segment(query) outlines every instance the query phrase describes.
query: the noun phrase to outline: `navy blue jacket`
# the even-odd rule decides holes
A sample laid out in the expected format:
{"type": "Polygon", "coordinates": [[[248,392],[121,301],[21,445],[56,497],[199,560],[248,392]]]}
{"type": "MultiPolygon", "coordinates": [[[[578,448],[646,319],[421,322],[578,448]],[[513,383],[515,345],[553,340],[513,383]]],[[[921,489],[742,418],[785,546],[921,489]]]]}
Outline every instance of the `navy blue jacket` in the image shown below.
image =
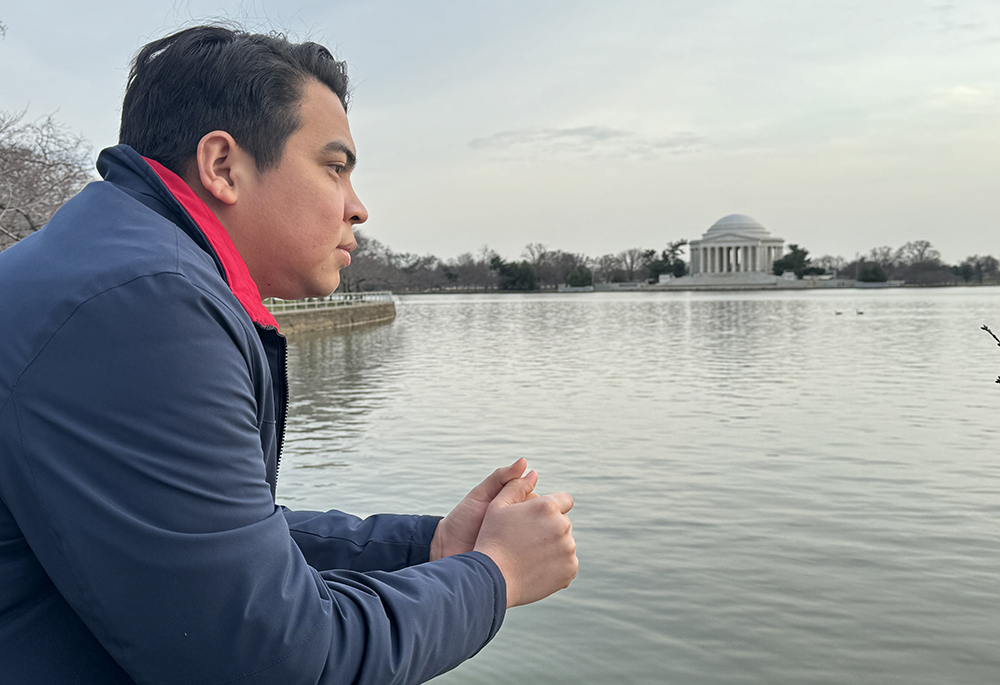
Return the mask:
{"type": "Polygon", "coordinates": [[[285,339],[231,286],[248,275],[242,262],[225,264],[209,239],[205,204],[179,195],[175,185],[126,145],[104,150],[97,165],[105,181],[93,183],[61,209],[45,228],[0,254],[0,661],[0,680],[5,683],[343,683],[421,683],[469,658],[497,633],[506,605],[504,580],[492,560],[475,552],[427,562],[437,518],[382,515],[362,520],[337,512],[293,512],[274,505],[274,493],[286,403],[285,339]]]}

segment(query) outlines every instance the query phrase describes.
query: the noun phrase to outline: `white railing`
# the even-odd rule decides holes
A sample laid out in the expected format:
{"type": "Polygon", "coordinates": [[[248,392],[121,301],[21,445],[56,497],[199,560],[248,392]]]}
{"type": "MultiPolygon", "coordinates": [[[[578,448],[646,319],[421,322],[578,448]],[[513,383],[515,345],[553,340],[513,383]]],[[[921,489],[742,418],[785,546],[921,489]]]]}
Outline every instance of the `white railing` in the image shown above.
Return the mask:
{"type": "Polygon", "coordinates": [[[276,298],[265,299],[263,304],[273,313],[310,310],[319,310],[347,306],[351,306],[381,302],[392,302],[392,293],[388,291],[371,291],[373,292],[337,293],[322,298],[309,298],[301,300],[284,300],[276,298]]]}

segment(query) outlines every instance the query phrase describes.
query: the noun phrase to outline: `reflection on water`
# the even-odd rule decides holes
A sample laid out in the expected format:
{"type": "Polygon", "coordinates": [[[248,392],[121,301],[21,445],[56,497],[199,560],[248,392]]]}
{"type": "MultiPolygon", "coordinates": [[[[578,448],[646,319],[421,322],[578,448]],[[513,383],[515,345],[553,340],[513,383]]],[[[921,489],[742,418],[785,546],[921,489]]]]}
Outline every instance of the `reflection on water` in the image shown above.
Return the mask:
{"type": "Polygon", "coordinates": [[[281,501],[298,508],[340,508],[362,514],[384,511],[443,513],[492,468],[524,454],[541,475],[540,490],[566,489],[577,498],[573,517],[581,558],[581,574],[571,588],[542,603],[511,612],[499,637],[476,658],[437,681],[444,683],[987,683],[1000,681],[1000,462],[996,458],[1000,352],[979,325],[1000,324],[1000,289],[970,289],[779,293],[688,293],[405,297],[392,325],[350,332],[303,335],[291,341],[292,410],[278,491],[281,501]]]}

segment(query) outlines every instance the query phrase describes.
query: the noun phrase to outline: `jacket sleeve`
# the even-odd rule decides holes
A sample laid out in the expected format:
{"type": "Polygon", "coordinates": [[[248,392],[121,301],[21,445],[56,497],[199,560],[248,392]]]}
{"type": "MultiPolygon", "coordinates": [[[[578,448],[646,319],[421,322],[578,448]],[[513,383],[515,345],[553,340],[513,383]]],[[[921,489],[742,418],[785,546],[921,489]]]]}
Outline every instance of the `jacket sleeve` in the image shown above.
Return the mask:
{"type": "Polygon", "coordinates": [[[281,507],[293,538],[309,565],[319,570],[340,569],[363,571],[383,570],[392,571],[427,562],[430,554],[430,544],[441,517],[380,514],[363,519],[335,510],[325,512],[296,511],[281,507]]]}
{"type": "Polygon", "coordinates": [[[138,278],[90,298],[68,317],[20,377],[1,418],[19,437],[12,461],[22,485],[7,503],[36,555],[63,596],[109,652],[136,681],[146,683],[419,683],[451,668],[478,651],[499,630],[506,602],[503,578],[490,558],[474,552],[392,571],[318,570],[310,567],[292,538],[285,512],[274,506],[265,475],[254,390],[251,333],[226,302],[173,273],[138,278]]]}

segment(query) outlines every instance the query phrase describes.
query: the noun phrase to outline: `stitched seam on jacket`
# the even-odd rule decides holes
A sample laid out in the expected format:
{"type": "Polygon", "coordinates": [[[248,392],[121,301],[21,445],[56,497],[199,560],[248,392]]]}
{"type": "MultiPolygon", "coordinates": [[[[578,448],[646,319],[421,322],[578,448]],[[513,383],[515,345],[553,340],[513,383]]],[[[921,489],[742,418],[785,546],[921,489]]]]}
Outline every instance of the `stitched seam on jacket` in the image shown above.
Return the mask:
{"type": "Polygon", "coordinates": [[[46,339],[24,367],[17,375],[13,383],[11,392],[13,393],[24,374],[34,363],[64,326],[73,318],[80,308],[97,298],[116,289],[141,279],[163,275],[175,275],[187,278],[184,274],[174,271],[164,270],[148,274],[143,274],[112,285],[98,292],[77,304],[74,308],[53,331],[50,336],[46,339]]]}
{"type": "Polygon", "coordinates": [[[325,540],[335,540],[352,544],[356,547],[364,549],[370,543],[375,543],[387,545],[400,546],[410,545],[411,542],[390,541],[376,540],[368,540],[363,543],[359,543],[349,538],[337,536],[331,536],[291,527],[288,528],[292,532],[303,535],[307,535],[325,540]]]}
{"type": "MultiPolygon", "coordinates": [[[[185,276],[185,279],[195,288],[202,292],[239,319],[241,312],[249,321],[249,316],[241,306],[237,311],[214,293],[199,284],[192,281],[185,276]]],[[[254,332],[254,340],[250,336],[251,334],[245,325],[243,327],[244,341],[248,349],[253,348],[253,340],[260,341],[254,332]]],[[[256,381],[253,368],[249,360],[246,359],[248,375],[250,377],[252,385],[256,386],[256,381]]],[[[253,323],[251,319],[251,328],[253,327],[253,323]]],[[[267,365],[266,358],[264,364],[267,365]]],[[[258,423],[257,428],[261,427],[258,423]]]]}
{"type": "MultiPolygon", "coordinates": [[[[238,313],[227,303],[211,291],[193,281],[185,274],[179,271],[163,270],[152,273],[139,275],[106,288],[82,301],[73,309],[42,344],[13,381],[10,395],[16,390],[20,380],[66,324],[76,315],[80,308],[101,296],[145,278],[154,278],[160,276],[177,276],[181,278],[194,288],[208,296],[219,305],[238,317],[238,313]]],[[[249,335],[244,325],[244,337],[248,345],[252,346],[249,335]]],[[[248,365],[248,371],[252,377],[252,371],[248,365]]]]}
{"type": "Polygon", "coordinates": [[[181,267],[180,266],[181,261],[180,256],[180,243],[179,239],[181,231],[174,231],[175,243],[175,270],[179,272],[181,267]]]}
{"type": "Polygon", "coordinates": [[[9,393],[2,406],[0,406],[0,417],[5,412],[7,407],[12,400],[13,394],[13,387],[10,393],[9,393]]]}
{"type": "Polygon", "coordinates": [[[409,538],[407,544],[408,548],[407,550],[406,565],[409,566],[414,565],[412,564],[413,552],[413,543],[418,523],[414,521],[414,525],[411,529],[409,538]]]}

